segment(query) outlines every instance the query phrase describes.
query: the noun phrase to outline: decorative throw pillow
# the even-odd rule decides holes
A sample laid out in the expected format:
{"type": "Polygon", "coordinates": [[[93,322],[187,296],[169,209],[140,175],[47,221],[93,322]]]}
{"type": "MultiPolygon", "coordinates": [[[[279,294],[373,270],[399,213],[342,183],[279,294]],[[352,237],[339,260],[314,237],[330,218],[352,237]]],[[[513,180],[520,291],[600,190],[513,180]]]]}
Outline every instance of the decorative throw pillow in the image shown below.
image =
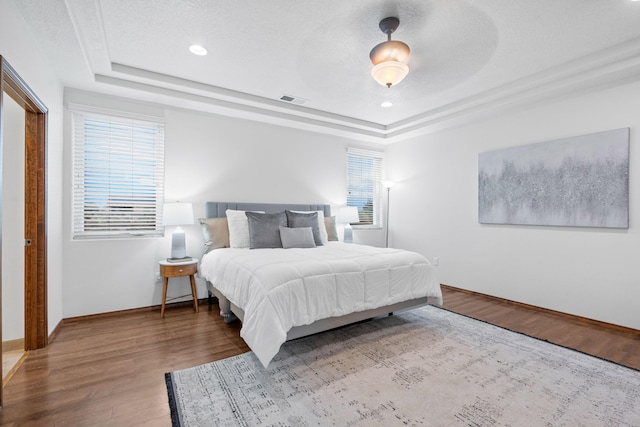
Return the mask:
{"type": "Polygon", "coordinates": [[[241,210],[234,210],[226,209],[226,215],[228,222],[230,248],[249,248],[250,246],[249,232],[247,216],[245,215],[245,211],[241,210]]]}
{"type": "Polygon", "coordinates": [[[322,243],[329,241],[328,237],[328,233],[325,224],[325,218],[324,213],[321,209],[317,211],[292,211],[290,212],[301,213],[307,213],[307,214],[315,212],[319,213],[318,214],[318,224],[320,235],[320,236],[322,243]]]}
{"type": "Polygon", "coordinates": [[[339,241],[339,237],[338,237],[335,219],[335,216],[331,216],[324,219],[325,227],[328,234],[328,241],[339,241]]]}
{"type": "Polygon", "coordinates": [[[280,235],[282,243],[282,247],[286,249],[291,248],[315,248],[316,246],[313,235],[312,228],[308,227],[290,228],[280,226],[280,235]]]}
{"type": "Polygon", "coordinates": [[[212,250],[222,248],[230,248],[228,223],[227,218],[200,218],[199,221],[202,229],[204,242],[204,255],[212,250]]]}
{"type": "Polygon", "coordinates": [[[286,210],[287,223],[290,228],[307,227],[311,227],[313,233],[314,239],[316,246],[322,246],[323,244],[320,235],[318,223],[318,212],[308,213],[301,213],[293,211],[286,210]]]}
{"type": "Polygon", "coordinates": [[[245,212],[248,219],[248,224],[250,240],[250,249],[267,248],[282,248],[282,244],[280,234],[280,226],[287,226],[287,218],[284,212],[272,214],[249,212],[245,212]]]}

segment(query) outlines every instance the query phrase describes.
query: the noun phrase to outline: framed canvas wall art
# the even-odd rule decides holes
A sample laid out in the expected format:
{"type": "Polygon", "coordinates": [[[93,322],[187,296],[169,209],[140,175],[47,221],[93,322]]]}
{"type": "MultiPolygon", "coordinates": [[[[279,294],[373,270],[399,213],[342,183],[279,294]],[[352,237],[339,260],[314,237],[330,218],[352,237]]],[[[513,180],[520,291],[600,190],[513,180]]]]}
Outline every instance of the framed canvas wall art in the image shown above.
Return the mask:
{"type": "Polygon", "coordinates": [[[597,133],[480,153],[478,163],[478,202],[479,222],[485,224],[511,224],[561,226],[628,228],[629,182],[629,127],[597,133]]]}

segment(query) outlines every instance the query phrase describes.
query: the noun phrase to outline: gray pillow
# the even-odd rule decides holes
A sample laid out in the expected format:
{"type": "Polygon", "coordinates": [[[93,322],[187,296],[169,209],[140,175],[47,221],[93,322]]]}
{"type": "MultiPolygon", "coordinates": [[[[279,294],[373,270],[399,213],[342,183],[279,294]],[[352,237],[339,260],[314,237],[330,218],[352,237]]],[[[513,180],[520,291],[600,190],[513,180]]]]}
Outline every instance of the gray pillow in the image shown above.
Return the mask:
{"type": "Polygon", "coordinates": [[[325,217],[324,221],[328,236],[328,241],[339,241],[339,237],[338,237],[335,219],[335,215],[330,217],[325,217]]]}
{"type": "Polygon", "coordinates": [[[311,228],[316,246],[321,246],[323,245],[320,234],[318,222],[318,212],[308,213],[300,213],[288,210],[286,210],[286,215],[288,227],[292,228],[307,227],[311,228]]]}
{"type": "Polygon", "coordinates": [[[222,248],[226,248],[230,247],[229,236],[229,232],[227,218],[200,218],[199,221],[202,229],[204,242],[204,255],[212,250],[222,248]]]}
{"type": "Polygon", "coordinates": [[[315,248],[316,246],[311,227],[290,228],[280,226],[280,235],[282,243],[282,247],[286,249],[291,248],[315,248]]]}
{"type": "Polygon", "coordinates": [[[282,248],[282,244],[280,236],[280,231],[279,226],[287,226],[287,218],[284,212],[274,214],[270,214],[251,212],[245,212],[248,219],[250,246],[251,249],[266,248],[282,248]]]}

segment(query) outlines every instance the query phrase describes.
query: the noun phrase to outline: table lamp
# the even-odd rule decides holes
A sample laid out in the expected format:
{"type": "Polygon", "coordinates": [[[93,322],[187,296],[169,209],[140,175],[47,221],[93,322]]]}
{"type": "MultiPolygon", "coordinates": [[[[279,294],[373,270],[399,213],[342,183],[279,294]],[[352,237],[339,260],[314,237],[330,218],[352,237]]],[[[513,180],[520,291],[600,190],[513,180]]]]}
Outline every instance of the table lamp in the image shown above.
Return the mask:
{"type": "Polygon", "coordinates": [[[194,224],[194,219],[192,203],[183,203],[177,202],[175,203],[165,203],[163,207],[163,225],[168,226],[176,225],[176,228],[172,234],[172,239],[171,260],[186,258],[185,234],[180,225],[185,225],[194,224]]]}
{"type": "Polygon", "coordinates": [[[354,206],[340,207],[335,222],[345,224],[343,242],[348,243],[352,243],[353,241],[352,228],[350,223],[356,223],[360,221],[359,218],[358,208],[354,206]]]}

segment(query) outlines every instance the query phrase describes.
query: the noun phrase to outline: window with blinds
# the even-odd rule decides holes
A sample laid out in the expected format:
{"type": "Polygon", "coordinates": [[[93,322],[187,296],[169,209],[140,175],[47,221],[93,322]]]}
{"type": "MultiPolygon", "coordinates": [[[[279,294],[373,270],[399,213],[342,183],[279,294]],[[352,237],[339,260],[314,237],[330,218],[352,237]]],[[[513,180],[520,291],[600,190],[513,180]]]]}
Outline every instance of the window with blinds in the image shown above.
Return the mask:
{"type": "Polygon", "coordinates": [[[73,167],[73,239],[110,238],[124,238],[140,236],[163,236],[162,213],[164,190],[164,123],[136,118],[103,114],[87,111],[72,111],[73,167]]]}
{"type": "Polygon", "coordinates": [[[352,148],[348,148],[347,153],[347,206],[354,206],[358,208],[359,216],[359,221],[358,225],[365,225],[382,226],[382,173],[384,153],[380,152],[352,148]]]}

